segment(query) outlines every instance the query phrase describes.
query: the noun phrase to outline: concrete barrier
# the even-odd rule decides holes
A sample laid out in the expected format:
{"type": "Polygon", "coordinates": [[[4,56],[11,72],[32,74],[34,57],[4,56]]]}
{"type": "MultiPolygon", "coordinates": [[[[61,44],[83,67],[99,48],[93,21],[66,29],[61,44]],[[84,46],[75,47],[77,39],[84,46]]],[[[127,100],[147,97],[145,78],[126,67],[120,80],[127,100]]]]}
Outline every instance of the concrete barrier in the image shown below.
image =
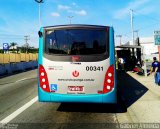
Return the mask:
{"type": "Polygon", "coordinates": [[[0,64],[3,64],[3,54],[0,54],[0,64]]]}
{"type": "Polygon", "coordinates": [[[25,53],[20,53],[20,60],[21,62],[25,62],[26,60],[25,53]]]}
{"type": "Polygon", "coordinates": [[[30,61],[29,54],[25,54],[26,59],[25,57],[27,63],[28,62],[30,61]]]}
{"type": "Polygon", "coordinates": [[[8,64],[10,60],[9,54],[3,54],[3,64],[8,64]]]}
{"type": "Polygon", "coordinates": [[[3,65],[5,66],[6,74],[12,74],[13,73],[11,67],[11,66],[12,65],[8,64],[3,65]]]}
{"type": "Polygon", "coordinates": [[[15,63],[1,64],[0,67],[0,76],[7,75],[9,75],[17,72],[21,72],[33,69],[38,67],[38,65],[37,61],[31,61],[27,62],[21,62],[15,63]]]}
{"type": "Polygon", "coordinates": [[[32,61],[33,59],[33,54],[31,53],[29,53],[29,60],[32,61]]]}
{"type": "Polygon", "coordinates": [[[38,59],[38,54],[36,53],[22,53],[18,54],[20,53],[16,53],[2,54],[0,52],[0,64],[16,63],[20,62],[24,62],[37,61],[38,59]]]}
{"type": "Polygon", "coordinates": [[[5,65],[0,65],[0,75],[4,75],[8,73],[7,72],[5,68],[5,65]]]}
{"type": "Polygon", "coordinates": [[[34,62],[35,61],[37,60],[37,55],[35,54],[31,55],[34,57],[32,57],[34,62]]]}
{"type": "Polygon", "coordinates": [[[0,52],[0,76],[2,75],[15,73],[16,72],[24,71],[32,69],[37,68],[38,64],[37,63],[38,57],[38,53],[17,53],[1,54],[0,52]]]}
{"type": "Polygon", "coordinates": [[[16,62],[21,62],[20,58],[20,54],[16,54],[16,62]]]}

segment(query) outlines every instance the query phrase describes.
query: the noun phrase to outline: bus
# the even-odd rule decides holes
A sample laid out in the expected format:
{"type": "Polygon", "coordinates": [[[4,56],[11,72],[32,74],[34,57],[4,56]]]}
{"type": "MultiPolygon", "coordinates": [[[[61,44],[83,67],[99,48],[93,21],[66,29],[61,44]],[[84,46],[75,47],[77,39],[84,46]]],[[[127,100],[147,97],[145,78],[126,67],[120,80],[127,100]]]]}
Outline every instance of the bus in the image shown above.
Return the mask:
{"type": "Polygon", "coordinates": [[[85,25],[72,24],[68,25],[60,25],[54,26],[42,27],[39,32],[39,44],[38,67],[38,97],[40,102],[57,102],[64,103],[62,102],[88,103],[111,103],[115,104],[117,101],[116,75],[115,66],[115,57],[114,36],[114,32],[113,27],[96,25],[85,25]]]}

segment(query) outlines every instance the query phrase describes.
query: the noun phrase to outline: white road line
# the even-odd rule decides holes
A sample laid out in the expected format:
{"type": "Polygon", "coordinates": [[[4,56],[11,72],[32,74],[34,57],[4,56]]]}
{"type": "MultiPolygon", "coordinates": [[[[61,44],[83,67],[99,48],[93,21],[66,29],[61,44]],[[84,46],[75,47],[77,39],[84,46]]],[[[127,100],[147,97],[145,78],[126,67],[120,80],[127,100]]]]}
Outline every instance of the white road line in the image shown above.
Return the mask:
{"type": "Polygon", "coordinates": [[[16,81],[17,82],[23,81],[28,79],[30,78],[24,78],[16,81]]]}
{"type": "Polygon", "coordinates": [[[37,96],[30,101],[18,109],[8,116],[2,120],[0,122],[2,124],[6,124],[10,122],[10,121],[16,117],[21,113],[28,108],[38,100],[38,96],[37,96]]]}

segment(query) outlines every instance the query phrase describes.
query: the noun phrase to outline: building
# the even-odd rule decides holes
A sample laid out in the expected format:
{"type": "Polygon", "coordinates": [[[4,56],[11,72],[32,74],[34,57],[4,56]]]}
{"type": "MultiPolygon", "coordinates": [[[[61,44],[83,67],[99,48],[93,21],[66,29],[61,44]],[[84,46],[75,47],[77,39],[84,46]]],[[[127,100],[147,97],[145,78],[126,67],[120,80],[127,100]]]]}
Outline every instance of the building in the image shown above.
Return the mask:
{"type": "Polygon", "coordinates": [[[139,39],[140,44],[142,47],[142,52],[145,58],[145,59],[152,60],[153,57],[157,57],[157,60],[159,58],[158,49],[158,45],[157,47],[154,43],[154,37],[144,37],[139,39]]]}
{"type": "Polygon", "coordinates": [[[158,45],[157,47],[154,43],[154,37],[143,37],[145,38],[140,38],[140,44],[143,48],[143,54],[148,55],[149,55],[153,54],[158,53],[158,45]]]}

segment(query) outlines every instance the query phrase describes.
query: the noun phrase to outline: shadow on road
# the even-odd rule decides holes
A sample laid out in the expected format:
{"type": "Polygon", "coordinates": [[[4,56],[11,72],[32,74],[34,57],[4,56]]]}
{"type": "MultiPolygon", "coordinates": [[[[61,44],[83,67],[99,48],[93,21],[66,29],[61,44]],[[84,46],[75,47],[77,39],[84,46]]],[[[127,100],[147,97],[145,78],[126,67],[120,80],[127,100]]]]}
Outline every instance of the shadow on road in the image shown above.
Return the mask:
{"type": "Polygon", "coordinates": [[[135,79],[125,72],[119,71],[117,71],[117,80],[118,88],[120,95],[124,101],[127,108],[137,101],[140,98],[148,91],[148,88],[147,88],[143,85],[140,83],[135,79]]]}
{"type": "Polygon", "coordinates": [[[61,104],[57,110],[57,111],[68,112],[84,112],[99,113],[123,113],[127,111],[127,109],[124,102],[122,100],[119,93],[117,95],[117,104],[102,104],[86,103],[61,103],[61,104]]]}
{"type": "Polygon", "coordinates": [[[117,75],[118,93],[118,100],[117,104],[98,104],[80,103],[63,103],[59,106],[58,111],[71,112],[82,112],[105,113],[121,113],[126,112],[128,107],[130,106],[146,93],[148,90],[147,88],[136,80],[126,73],[125,72],[121,72],[117,71],[117,75]]]}
{"type": "Polygon", "coordinates": [[[124,105],[120,105],[119,103],[115,105],[113,104],[98,104],[82,103],[61,103],[61,104],[57,110],[57,111],[68,112],[83,112],[98,113],[122,113],[127,111],[126,107],[124,105]]]}

